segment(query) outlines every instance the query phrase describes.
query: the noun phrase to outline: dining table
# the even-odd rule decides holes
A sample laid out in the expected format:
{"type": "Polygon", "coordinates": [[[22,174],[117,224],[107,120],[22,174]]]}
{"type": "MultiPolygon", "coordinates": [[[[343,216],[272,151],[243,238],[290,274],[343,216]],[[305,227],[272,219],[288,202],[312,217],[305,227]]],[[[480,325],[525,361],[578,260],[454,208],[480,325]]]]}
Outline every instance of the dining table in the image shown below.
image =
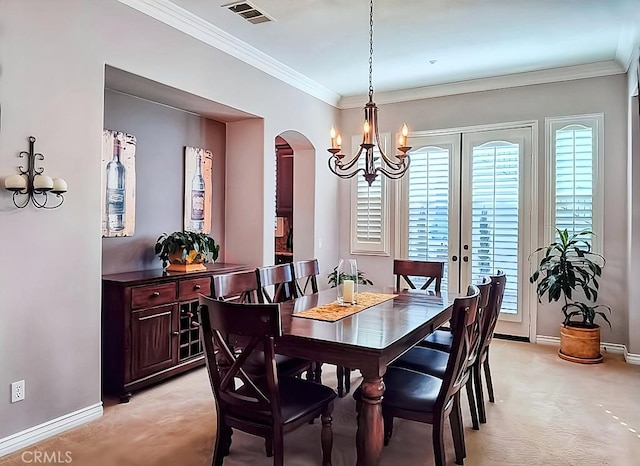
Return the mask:
{"type": "Polygon", "coordinates": [[[329,289],[280,304],[282,336],[276,339],[276,352],[281,354],[360,370],[363,380],[360,389],[361,403],[356,436],[357,466],[373,466],[379,464],[383,446],[383,432],[382,401],[385,389],[384,376],[388,365],[450,319],[454,295],[444,292],[436,295],[432,292],[421,290],[405,290],[391,294],[387,300],[371,306],[336,321],[330,321],[305,318],[298,314],[336,301],[336,289],[329,289]]]}

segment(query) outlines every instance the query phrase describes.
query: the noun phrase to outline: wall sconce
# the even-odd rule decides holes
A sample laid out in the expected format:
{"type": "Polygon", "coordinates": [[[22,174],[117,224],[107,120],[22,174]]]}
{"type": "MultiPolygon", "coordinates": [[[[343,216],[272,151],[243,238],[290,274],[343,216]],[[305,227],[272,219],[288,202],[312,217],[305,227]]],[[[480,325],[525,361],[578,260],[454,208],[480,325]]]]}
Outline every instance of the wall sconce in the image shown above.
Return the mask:
{"type": "Polygon", "coordinates": [[[5,180],[5,189],[13,192],[13,202],[16,207],[23,208],[27,206],[30,200],[35,207],[40,208],[54,209],[60,206],[64,201],[63,193],[67,192],[67,184],[65,180],[61,178],[52,178],[43,174],[44,167],[36,168],[36,160],[44,160],[44,156],[40,153],[34,153],[35,137],[29,136],[29,151],[24,151],[20,152],[19,157],[28,157],[27,161],[28,165],[26,170],[22,165],[18,167],[19,174],[9,176],[5,180]],[[50,199],[49,192],[56,194],[57,205],[46,205],[50,199]],[[22,198],[23,202],[18,202],[21,196],[27,196],[22,198]]]}

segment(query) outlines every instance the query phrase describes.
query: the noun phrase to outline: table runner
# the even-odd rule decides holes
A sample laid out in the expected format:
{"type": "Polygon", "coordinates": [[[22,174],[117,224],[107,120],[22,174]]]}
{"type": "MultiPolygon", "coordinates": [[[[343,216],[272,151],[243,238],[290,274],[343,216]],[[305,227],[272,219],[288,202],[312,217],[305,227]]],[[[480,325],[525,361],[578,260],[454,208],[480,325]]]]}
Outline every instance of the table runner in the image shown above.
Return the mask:
{"type": "Polygon", "coordinates": [[[356,293],[356,298],[357,304],[351,305],[341,305],[335,302],[318,306],[307,310],[292,314],[291,316],[325,321],[334,322],[359,312],[363,310],[383,302],[394,298],[399,295],[394,294],[367,292],[356,293]]]}

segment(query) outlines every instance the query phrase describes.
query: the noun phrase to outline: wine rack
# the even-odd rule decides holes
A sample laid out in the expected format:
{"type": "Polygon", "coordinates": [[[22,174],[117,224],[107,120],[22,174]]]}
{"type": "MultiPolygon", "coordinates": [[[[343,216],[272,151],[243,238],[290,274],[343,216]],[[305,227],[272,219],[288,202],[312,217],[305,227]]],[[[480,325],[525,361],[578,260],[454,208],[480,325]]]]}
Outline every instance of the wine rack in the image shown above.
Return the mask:
{"type": "Polygon", "coordinates": [[[203,348],[200,339],[200,324],[197,313],[198,301],[191,301],[193,302],[181,303],[180,306],[179,333],[179,361],[181,361],[203,354],[203,348]]]}

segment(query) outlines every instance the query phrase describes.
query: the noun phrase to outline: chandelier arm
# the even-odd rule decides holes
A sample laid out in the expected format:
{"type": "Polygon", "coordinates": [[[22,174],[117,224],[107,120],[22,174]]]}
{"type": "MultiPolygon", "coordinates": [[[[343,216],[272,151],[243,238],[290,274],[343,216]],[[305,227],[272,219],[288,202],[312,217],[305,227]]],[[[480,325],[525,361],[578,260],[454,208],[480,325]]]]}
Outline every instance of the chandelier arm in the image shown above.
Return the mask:
{"type": "Polygon", "coordinates": [[[353,177],[361,171],[364,172],[364,169],[360,168],[357,169],[352,172],[348,173],[342,170],[344,170],[344,169],[337,166],[335,161],[334,160],[335,169],[334,167],[331,163],[332,159],[329,159],[329,167],[330,171],[336,175],[341,178],[348,179],[353,177]]]}
{"type": "Polygon", "coordinates": [[[398,171],[390,171],[386,169],[383,167],[377,167],[374,171],[379,172],[391,179],[398,179],[402,178],[408,169],[410,164],[410,159],[407,159],[407,162],[405,166],[402,170],[398,171]]]}
{"type": "Polygon", "coordinates": [[[357,164],[358,160],[364,149],[365,148],[361,145],[359,150],[355,156],[346,163],[342,164],[341,167],[344,170],[348,170],[352,168],[353,166],[357,164]]]}
{"type": "Polygon", "coordinates": [[[382,148],[381,139],[379,135],[379,131],[377,123],[377,117],[375,123],[375,130],[374,128],[375,136],[375,141],[382,159],[386,165],[395,170],[400,169],[405,165],[401,160],[397,162],[388,157],[384,152],[382,148]]]}

